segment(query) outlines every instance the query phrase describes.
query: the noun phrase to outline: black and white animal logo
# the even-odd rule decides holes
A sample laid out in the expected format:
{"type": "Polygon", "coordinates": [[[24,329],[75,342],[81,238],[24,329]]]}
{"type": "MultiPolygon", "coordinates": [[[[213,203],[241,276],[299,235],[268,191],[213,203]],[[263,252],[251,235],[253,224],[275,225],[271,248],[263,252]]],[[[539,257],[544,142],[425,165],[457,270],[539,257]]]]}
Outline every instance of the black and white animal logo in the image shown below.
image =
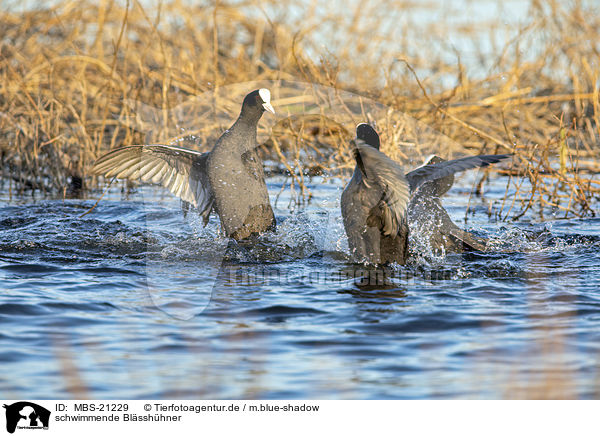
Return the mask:
{"type": "Polygon", "coordinates": [[[31,402],[22,401],[7,405],[2,405],[6,410],[6,428],[9,433],[14,433],[17,428],[22,429],[47,429],[48,427],[51,412],[43,407],[31,402]]]}

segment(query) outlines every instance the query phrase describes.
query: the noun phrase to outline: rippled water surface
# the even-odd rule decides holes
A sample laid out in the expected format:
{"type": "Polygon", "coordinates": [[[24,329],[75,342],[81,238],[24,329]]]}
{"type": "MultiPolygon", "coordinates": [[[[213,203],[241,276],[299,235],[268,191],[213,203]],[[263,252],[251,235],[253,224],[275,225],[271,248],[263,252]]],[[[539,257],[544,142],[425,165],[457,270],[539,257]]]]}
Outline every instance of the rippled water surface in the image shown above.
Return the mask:
{"type": "MultiPolygon", "coordinates": [[[[470,199],[476,211],[467,225],[479,235],[493,238],[486,253],[434,255],[421,246],[410,265],[379,271],[350,263],[339,211],[340,183],[313,181],[313,202],[307,207],[290,211],[287,198],[280,198],[276,210],[279,228],[252,247],[239,246],[219,236],[216,216],[205,229],[193,213],[184,218],[178,201],[156,188],[143,188],[125,197],[115,188],[90,214],[79,217],[95,203],[90,199],[9,199],[5,193],[0,204],[0,357],[3,367],[0,389],[5,397],[66,398],[75,396],[101,398],[183,397],[188,398],[498,398],[560,397],[597,398],[600,391],[600,246],[599,219],[509,224],[489,221],[482,199],[470,199]]],[[[455,221],[461,224],[470,186],[454,187],[444,202],[455,221]]],[[[282,180],[270,179],[269,189],[274,195],[281,189],[282,180]]],[[[503,185],[490,191],[488,197],[501,197],[503,185]]]]}

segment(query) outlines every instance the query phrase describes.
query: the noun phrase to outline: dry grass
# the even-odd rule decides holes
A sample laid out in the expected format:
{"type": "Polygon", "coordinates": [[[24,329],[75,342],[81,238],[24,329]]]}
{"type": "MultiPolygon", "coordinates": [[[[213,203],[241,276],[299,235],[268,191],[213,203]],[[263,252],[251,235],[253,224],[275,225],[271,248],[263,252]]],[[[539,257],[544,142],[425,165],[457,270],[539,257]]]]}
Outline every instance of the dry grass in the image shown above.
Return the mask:
{"type": "Polygon", "coordinates": [[[300,0],[284,6],[272,0],[194,5],[177,0],[145,8],[138,2],[61,1],[51,9],[0,13],[0,166],[11,191],[65,192],[82,182],[85,188],[96,186],[86,173],[97,156],[115,146],[135,143],[180,141],[189,146],[207,150],[239,110],[239,97],[252,88],[248,81],[268,84],[275,96],[274,103],[283,116],[269,134],[263,124],[264,153],[280,163],[304,198],[309,197],[304,178],[319,173],[336,176],[353,165],[347,147],[355,122],[375,121],[385,143],[384,151],[397,159],[416,162],[431,151],[449,158],[460,154],[515,152],[514,166],[499,170],[508,175],[505,198],[490,211],[501,219],[518,219],[526,213],[558,213],[565,217],[593,215],[595,198],[600,194],[598,147],[600,128],[599,78],[600,74],[600,15],[576,2],[569,6],[532,0],[529,6],[529,20],[504,44],[479,53],[481,64],[478,74],[467,69],[461,59],[463,54],[445,41],[451,31],[477,46],[483,32],[496,33],[501,22],[450,28],[436,21],[427,27],[396,26],[389,17],[415,6],[407,2],[373,2],[345,11],[323,11],[318,4],[300,0]]]}

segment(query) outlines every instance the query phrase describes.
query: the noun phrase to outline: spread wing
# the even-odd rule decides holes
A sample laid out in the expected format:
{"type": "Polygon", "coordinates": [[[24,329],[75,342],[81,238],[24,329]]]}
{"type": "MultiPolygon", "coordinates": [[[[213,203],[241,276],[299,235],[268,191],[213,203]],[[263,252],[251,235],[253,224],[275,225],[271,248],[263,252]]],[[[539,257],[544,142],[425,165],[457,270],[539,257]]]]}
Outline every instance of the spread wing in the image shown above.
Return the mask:
{"type": "Polygon", "coordinates": [[[209,153],[202,153],[172,145],[135,145],[117,148],[99,158],[92,169],[93,174],[132,180],[138,180],[162,185],[176,196],[196,207],[207,223],[214,200],[206,169],[209,153]]]}
{"type": "Polygon", "coordinates": [[[406,225],[406,212],[410,197],[409,184],[401,167],[394,161],[378,150],[366,144],[360,140],[354,140],[354,155],[363,177],[363,181],[368,187],[374,184],[380,188],[383,194],[378,204],[372,209],[367,222],[370,226],[378,226],[384,235],[396,236],[406,225]]]}
{"type": "Polygon", "coordinates": [[[446,177],[458,172],[480,167],[484,167],[489,165],[511,157],[510,153],[503,155],[484,155],[468,157],[432,164],[424,165],[406,174],[406,178],[410,186],[410,192],[414,191],[425,182],[446,177]]]}

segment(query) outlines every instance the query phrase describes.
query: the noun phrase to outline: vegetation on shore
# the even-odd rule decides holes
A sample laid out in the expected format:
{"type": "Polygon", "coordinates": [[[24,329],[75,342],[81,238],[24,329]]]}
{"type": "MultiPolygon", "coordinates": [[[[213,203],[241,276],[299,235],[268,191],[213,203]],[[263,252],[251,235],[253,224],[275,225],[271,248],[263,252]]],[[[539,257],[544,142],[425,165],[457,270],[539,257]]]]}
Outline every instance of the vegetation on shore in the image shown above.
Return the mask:
{"type": "MultiPolygon", "coordinates": [[[[497,32],[500,22],[450,30],[444,23],[433,23],[435,30],[423,36],[425,29],[406,26],[387,33],[385,17],[414,6],[407,2],[373,2],[339,14],[321,12],[312,2],[219,2],[199,5],[176,0],[145,7],[139,1],[61,1],[50,8],[21,11],[0,11],[0,167],[5,186],[15,194],[33,190],[52,193],[96,187],[97,180],[87,175],[95,159],[114,146],[154,142],[176,143],[206,151],[237,114],[240,98],[254,84],[268,84],[273,94],[279,122],[267,121],[261,132],[265,158],[277,162],[307,197],[306,179],[313,174],[344,175],[354,165],[348,147],[354,125],[367,119],[376,123],[384,144],[383,150],[396,159],[415,165],[431,151],[448,158],[466,154],[515,152],[513,164],[489,170],[507,174],[506,196],[489,210],[499,219],[518,219],[527,212],[558,217],[593,216],[600,183],[595,177],[600,169],[599,148],[600,126],[600,14],[578,1],[566,6],[559,2],[530,1],[528,19],[505,44],[475,53],[482,62],[463,62],[463,53],[446,41],[450,31],[477,46],[483,32],[497,32]],[[336,112],[348,115],[337,120],[330,115],[336,112]],[[289,18],[287,11],[294,11],[301,19],[289,18]]],[[[485,174],[473,191],[482,191],[485,174]]]]}

